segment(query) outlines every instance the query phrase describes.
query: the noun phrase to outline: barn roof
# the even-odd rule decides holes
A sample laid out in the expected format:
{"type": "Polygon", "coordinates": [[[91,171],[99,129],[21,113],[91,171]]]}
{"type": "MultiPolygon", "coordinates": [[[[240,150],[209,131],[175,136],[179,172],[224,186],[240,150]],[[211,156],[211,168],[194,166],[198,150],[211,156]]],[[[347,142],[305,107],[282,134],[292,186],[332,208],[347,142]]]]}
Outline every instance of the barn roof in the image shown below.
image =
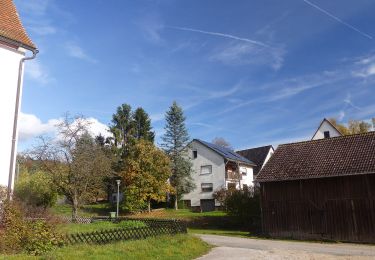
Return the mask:
{"type": "Polygon", "coordinates": [[[232,150],[218,145],[203,141],[203,140],[198,139],[194,139],[194,140],[199,142],[222,156],[226,159],[232,161],[239,162],[250,165],[255,166],[256,164],[249,160],[232,150]]]}
{"type": "Polygon", "coordinates": [[[235,152],[237,153],[251,161],[255,163],[257,166],[254,167],[254,171],[253,169],[255,175],[258,174],[258,173],[262,167],[267,156],[271,148],[272,149],[273,149],[272,145],[267,145],[269,146],[265,146],[254,148],[237,151],[235,152]]]}
{"type": "Polygon", "coordinates": [[[318,178],[329,177],[375,173],[375,132],[368,133],[336,137],[309,141],[279,145],[272,157],[260,172],[256,179],[259,182],[279,181],[318,178]]]}
{"type": "Polygon", "coordinates": [[[27,34],[22,24],[15,6],[12,0],[0,0],[0,42],[1,39],[9,41],[18,46],[21,46],[32,50],[36,49],[36,47],[27,34]]]}

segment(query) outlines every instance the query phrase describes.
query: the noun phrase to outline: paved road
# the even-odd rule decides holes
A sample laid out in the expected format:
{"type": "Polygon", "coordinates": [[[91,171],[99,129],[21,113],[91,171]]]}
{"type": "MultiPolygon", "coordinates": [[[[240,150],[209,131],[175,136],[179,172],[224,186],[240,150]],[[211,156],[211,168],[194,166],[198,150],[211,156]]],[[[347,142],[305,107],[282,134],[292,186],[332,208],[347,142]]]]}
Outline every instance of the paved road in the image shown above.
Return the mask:
{"type": "Polygon", "coordinates": [[[216,259],[214,260],[229,259],[375,259],[375,246],[369,245],[345,244],[338,244],[316,243],[269,240],[241,238],[224,236],[210,235],[198,235],[200,238],[216,247],[209,253],[199,259],[203,260],[216,259]]]}

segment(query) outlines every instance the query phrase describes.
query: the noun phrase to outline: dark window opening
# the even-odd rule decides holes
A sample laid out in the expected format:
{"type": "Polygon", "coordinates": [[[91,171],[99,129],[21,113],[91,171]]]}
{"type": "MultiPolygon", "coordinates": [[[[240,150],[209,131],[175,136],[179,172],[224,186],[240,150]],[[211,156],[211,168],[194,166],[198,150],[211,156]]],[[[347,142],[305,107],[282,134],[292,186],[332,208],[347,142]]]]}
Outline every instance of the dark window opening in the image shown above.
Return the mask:
{"type": "Polygon", "coordinates": [[[202,192],[212,192],[213,190],[213,184],[211,183],[202,183],[201,186],[202,192]]]}
{"type": "Polygon", "coordinates": [[[197,158],[197,151],[195,151],[197,150],[193,151],[193,157],[194,159],[197,158]]]}
{"type": "Polygon", "coordinates": [[[236,183],[228,183],[227,187],[229,191],[230,190],[236,190],[236,183]]]}
{"type": "Polygon", "coordinates": [[[328,131],[324,131],[324,138],[330,138],[330,132],[328,131]]]}
{"type": "Polygon", "coordinates": [[[243,190],[248,190],[248,185],[247,184],[243,184],[243,190]]]}

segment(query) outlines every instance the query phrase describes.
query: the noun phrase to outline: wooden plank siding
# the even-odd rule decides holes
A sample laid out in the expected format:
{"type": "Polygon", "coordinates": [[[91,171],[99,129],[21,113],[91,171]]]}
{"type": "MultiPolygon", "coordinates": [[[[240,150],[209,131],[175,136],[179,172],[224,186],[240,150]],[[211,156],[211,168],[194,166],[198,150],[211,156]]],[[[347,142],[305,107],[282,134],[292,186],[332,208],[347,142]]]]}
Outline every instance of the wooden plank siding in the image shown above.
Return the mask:
{"type": "Polygon", "coordinates": [[[263,232],[273,237],[284,237],[298,239],[324,239],[342,241],[375,243],[375,174],[359,175],[290,181],[268,182],[261,183],[262,223],[263,232]]]}

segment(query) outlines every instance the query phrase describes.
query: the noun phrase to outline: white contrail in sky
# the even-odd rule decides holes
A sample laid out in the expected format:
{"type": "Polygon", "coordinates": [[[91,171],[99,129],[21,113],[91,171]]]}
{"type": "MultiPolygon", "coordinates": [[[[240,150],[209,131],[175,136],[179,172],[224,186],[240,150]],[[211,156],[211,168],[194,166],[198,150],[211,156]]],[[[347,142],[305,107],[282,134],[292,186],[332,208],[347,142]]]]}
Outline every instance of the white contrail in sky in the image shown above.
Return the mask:
{"type": "Polygon", "coordinates": [[[178,30],[188,31],[193,32],[210,35],[227,38],[237,40],[242,41],[260,46],[268,48],[272,48],[270,46],[259,41],[254,40],[246,38],[238,37],[233,35],[216,32],[207,31],[190,28],[185,27],[171,26],[166,26],[166,27],[178,30]]]}
{"type": "Polygon", "coordinates": [[[363,36],[367,38],[372,40],[373,38],[372,36],[368,34],[363,32],[355,27],[349,24],[337,17],[327,11],[323,9],[317,5],[307,0],[303,0],[304,2],[312,7],[316,8],[318,10],[327,15],[338,22],[353,30],[357,32],[363,36]]]}

